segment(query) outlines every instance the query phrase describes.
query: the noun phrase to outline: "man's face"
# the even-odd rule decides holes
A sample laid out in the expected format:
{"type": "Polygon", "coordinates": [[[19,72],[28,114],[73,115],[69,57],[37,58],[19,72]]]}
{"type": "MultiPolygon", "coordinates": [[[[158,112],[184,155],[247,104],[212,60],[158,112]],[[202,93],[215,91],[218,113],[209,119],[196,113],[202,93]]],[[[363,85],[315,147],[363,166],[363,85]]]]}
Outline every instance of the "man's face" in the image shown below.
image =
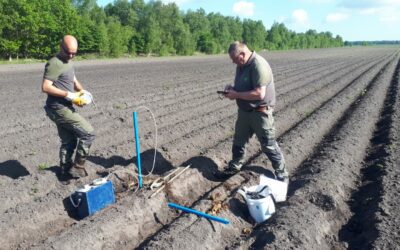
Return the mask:
{"type": "Polygon", "coordinates": [[[65,61],[68,61],[75,57],[76,53],[77,53],[77,49],[76,47],[72,47],[72,45],[69,49],[65,44],[62,44],[61,47],[61,53],[60,53],[62,57],[65,61]]]}
{"type": "Polygon", "coordinates": [[[230,55],[230,59],[231,57],[232,63],[233,63],[239,66],[243,66],[245,63],[245,53],[243,52],[239,53],[238,55],[234,55],[232,52],[230,55]]]}

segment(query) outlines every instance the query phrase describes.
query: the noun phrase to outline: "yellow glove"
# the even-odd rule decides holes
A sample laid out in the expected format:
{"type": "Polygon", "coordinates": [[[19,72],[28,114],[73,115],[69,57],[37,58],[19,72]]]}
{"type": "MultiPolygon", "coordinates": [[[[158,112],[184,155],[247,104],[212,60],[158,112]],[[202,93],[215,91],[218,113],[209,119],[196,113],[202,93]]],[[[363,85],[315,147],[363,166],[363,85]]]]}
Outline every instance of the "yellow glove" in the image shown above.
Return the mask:
{"type": "Polygon", "coordinates": [[[68,91],[68,93],[66,97],[65,98],[70,101],[74,104],[82,107],[83,106],[87,104],[87,102],[84,98],[80,98],[84,95],[84,92],[82,91],[73,93],[68,91]]]}

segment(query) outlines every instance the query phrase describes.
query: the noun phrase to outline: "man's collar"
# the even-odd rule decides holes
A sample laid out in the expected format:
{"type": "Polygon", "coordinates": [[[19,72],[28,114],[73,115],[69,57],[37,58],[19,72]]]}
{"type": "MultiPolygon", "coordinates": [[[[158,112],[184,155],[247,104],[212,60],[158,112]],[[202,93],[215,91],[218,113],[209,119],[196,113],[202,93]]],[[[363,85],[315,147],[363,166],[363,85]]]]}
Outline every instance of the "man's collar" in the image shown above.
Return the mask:
{"type": "Polygon", "coordinates": [[[253,50],[249,58],[245,64],[243,65],[244,67],[249,65],[254,61],[256,54],[255,50],[254,52],[253,50]]]}

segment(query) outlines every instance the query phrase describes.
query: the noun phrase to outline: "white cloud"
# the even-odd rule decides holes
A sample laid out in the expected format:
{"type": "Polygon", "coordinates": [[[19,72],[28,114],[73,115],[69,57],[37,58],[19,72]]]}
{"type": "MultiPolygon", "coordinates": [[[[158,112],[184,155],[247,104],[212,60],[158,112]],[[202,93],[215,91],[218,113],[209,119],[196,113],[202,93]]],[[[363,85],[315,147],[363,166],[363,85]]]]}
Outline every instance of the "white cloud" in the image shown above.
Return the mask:
{"type": "Polygon", "coordinates": [[[335,12],[337,13],[332,13],[328,14],[326,18],[326,22],[331,23],[333,23],[343,21],[347,19],[348,19],[349,15],[345,13],[335,12]]]}
{"type": "Polygon", "coordinates": [[[253,16],[254,12],[255,4],[252,2],[242,1],[238,1],[240,2],[236,2],[233,6],[233,9],[232,9],[234,13],[240,16],[253,16]]]}
{"type": "Polygon", "coordinates": [[[400,22],[400,0],[343,0],[339,6],[344,8],[345,10],[357,13],[363,15],[372,16],[376,16],[380,22],[389,23],[393,23],[400,22]]]}
{"type": "Polygon", "coordinates": [[[305,10],[301,9],[297,9],[292,12],[292,21],[295,25],[302,26],[307,26],[309,23],[309,19],[308,14],[305,10]]]}
{"type": "Polygon", "coordinates": [[[379,14],[379,21],[384,23],[389,24],[399,23],[400,21],[400,10],[398,9],[388,9],[383,12],[379,14]]]}
{"type": "Polygon", "coordinates": [[[394,7],[399,7],[400,5],[400,0],[343,0],[340,4],[340,6],[351,9],[364,9],[375,8],[394,7]]]}

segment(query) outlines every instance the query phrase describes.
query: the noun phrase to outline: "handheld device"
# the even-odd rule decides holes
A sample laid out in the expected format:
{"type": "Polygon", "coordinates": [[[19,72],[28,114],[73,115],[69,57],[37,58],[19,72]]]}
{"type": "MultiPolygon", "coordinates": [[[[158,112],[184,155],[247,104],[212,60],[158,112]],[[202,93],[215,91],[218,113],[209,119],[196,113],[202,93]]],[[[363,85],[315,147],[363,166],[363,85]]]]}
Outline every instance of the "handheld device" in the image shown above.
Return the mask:
{"type": "Polygon", "coordinates": [[[218,94],[227,94],[229,92],[227,91],[217,91],[218,94]]]}

